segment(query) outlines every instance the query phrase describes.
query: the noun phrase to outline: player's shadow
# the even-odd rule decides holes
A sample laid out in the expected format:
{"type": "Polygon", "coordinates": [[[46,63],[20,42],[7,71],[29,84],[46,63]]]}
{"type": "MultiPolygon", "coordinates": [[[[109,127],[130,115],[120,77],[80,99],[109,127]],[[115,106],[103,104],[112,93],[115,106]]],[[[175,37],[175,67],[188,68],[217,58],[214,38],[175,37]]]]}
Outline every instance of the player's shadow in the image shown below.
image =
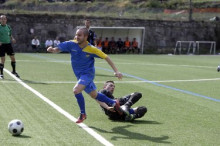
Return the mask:
{"type": "MultiPolygon", "coordinates": [[[[34,81],[29,80],[21,79],[23,82],[33,84],[42,84],[47,85],[49,83],[46,83],[34,81]]],[[[6,81],[7,82],[16,82],[16,80],[12,79],[5,79],[3,80],[1,81],[4,82],[6,81]]]]}
{"type": "Polygon", "coordinates": [[[0,81],[5,82],[5,81],[8,82],[13,82],[17,80],[4,78],[4,80],[0,80],[0,81]]]}
{"type": "MultiPolygon", "coordinates": [[[[95,76],[106,77],[116,77],[113,75],[109,75],[96,73],[95,76]]],[[[127,76],[123,76],[123,78],[129,78],[127,76]]]]}
{"type": "Polygon", "coordinates": [[[152,121],[140,120],[135,120],[132,122],[130,123],[137,124],[163,124],[161,123],[156,121],[152,121]]]}
{"type": "Polygon", "coordinates": [[[95,76],[108,77],[115,77],[113,75],[109,75],[96,73],[95,76]]]}
{"type": "MultiPolygon", "coordinates": [[[[130,122],[132,124],[138,125],[136,124],[163,124],[161,123],[156,121],[142,120],[135,120],[133,121],[130,122]]],[[[109,119],[113,122],[120,122],[125,123],[130,123],[127,121],[128,122],[126,122],[123,120],[113,120],[109,119]]]]}
{"type": "Polygon", "coordinates": [[[15,136],[13,137],[20,138],[31,138],[31,136],[23,135],[18,135],[20,136],[15,136]]]}
{"type": "Polygon", "coordinates": [[[23,79],[22,81],[26,83],[33,84],[39,84],[48,85],[48,83],[41,82],[28,80],[23,79]]]}
{"type": "Polygon", "coordinates": [[[114,136],[110,139],[114,140],[121,139],[125,139],[132,140],[130,139],[141,140],[146,140],[151,141],[157,143],[164,143],[168,144],[172,142],[167,141],[169,138],[169,136],[164,136],[154,137],[140,133],[134,132],[128,130],[126,129],[130,127],[134,125],[127,125],[125,126],[121,126],[115,127],[111,130],[113,131],[108,131],[94,127],[89,127],[92,128],[100,132],[105,133],[110,133],[115,135],[119,135],[119,134],[122,136],[114,136]]]}

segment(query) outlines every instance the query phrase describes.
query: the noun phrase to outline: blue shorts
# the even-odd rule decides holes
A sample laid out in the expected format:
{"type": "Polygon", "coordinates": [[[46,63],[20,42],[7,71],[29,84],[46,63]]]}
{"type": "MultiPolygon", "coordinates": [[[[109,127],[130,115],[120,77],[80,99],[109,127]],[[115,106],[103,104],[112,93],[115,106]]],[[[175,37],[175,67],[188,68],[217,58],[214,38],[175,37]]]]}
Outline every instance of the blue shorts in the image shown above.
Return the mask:
{"type": "Polygon", "coordinates": [[[97,89],[93,81],[94,77],[93,75],[87,74],[83,74],[85,75],[81,75],[78,79],[78,82],[76,83],[84,85],[85,87],[84,91],[89,94],[91,92],[97,89]]]}

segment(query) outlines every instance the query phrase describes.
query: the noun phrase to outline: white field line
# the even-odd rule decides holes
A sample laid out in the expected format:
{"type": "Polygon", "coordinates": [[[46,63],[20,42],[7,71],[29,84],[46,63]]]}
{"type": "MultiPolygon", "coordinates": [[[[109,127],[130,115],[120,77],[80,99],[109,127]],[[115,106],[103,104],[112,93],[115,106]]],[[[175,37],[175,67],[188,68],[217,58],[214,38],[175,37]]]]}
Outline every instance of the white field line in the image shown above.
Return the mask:
{"type": "MultiPolygon", "coordinates": [[[[7,73],[14,79],[23,86],[30,91],[36,95],[41,99],[47,103],[56,110],[66,117],[70,120],[74,122],[75,123],[77,119],[73,116],[67,112],[50,100],[34,89],[29,86],[21,80],[14,76],[11,72],[4,68],[4,71],[7,73]]],[[[81,124],[76,124],[78,125],[83,129],[86,131],[98,141],[104,145],[109,146],[113,146],[113,144],[108,141],[92,129],[88,127],[88,126],[83,123],[79,123],[81,124]]]]}
{"type": "MultiPolygon", "coordinates": [[[[123,63],[117,63],[117,61],[115,64],[131,65],[137,65],[152,66],[172,66],[185,67],[189,67],[204,68],[215,68],[217,67],[209,66],[203,66],[189,65],[179,64],[181,65],[173,64],[156,64],[140,63],[131,63],[127,62],[125,63],[121,62],[123,63]]],[[[66,63],[72,63],[69,61],[59,61],[61,60],[55,61],[46,61],[30,60],[15,60],[18,62],[34,62],[38,63],[47,62],[58,63],[60,62],[63,63],[61,62],[66,63]]],[[[96,64],[104,64],[107,62],[98,62],[97,60],[96,64]]]]}
{"type": "Polygon", "coordinates": [[[55,63],[59,62],[72,63],[69,61],[64,61],[66,60],[60,61],[61,60],[57,61],[46,61],[32,60],[16,60],[16,62],[33,62],[37,63],[50,62],[55,62],[55,63]]]}
{"type": "MultiPolygon", "coordinates": [[[[170,80],[154,81],[142,81],[138,80],[130,81],[115,81],[113,82],[123,84],[130,83],[154,83],[152,82],[157,83],[165,83],[180,82],[196,82],[211,81],[216,81],[220,80],[220,78],[212,78],[208,79],[200,79],[184,80],[170,80]]],[[[44,84],[74,84],[78,82],[76,81],[36,81],[36,82],[34,81],[29,83],[44,84]]],[[[15,81],[6,81],[2,80],[1,82],[0,80],[0,83],[18,83],[15,81]]],[[[104,81],[96,81],[94,83],[99,84],[103,84],[106,82],[104,81]]]]}

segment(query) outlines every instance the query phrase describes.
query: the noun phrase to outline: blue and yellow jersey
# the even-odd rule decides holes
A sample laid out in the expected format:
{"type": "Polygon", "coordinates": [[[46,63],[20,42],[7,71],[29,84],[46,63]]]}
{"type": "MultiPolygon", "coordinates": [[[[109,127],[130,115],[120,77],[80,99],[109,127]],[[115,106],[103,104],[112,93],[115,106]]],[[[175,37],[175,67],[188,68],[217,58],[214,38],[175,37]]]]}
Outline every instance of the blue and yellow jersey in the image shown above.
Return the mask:
{"type": "Polygon", "coordinates": [[[103,59],[107,58],[107,55],[100,50],[93,46],[89,43],[88,44],[85,48],[81,49],[75,40],[73,41],[67,41],[59,44],[58,47],[61,51],[68,52],[71,54],[71,60],[72,68],[77,78],[78,78],[83,74],[89,74],[93,76],[94,76],[95,72],[94,64],[95,60],[94,57],[102,58],[103,59]]]}

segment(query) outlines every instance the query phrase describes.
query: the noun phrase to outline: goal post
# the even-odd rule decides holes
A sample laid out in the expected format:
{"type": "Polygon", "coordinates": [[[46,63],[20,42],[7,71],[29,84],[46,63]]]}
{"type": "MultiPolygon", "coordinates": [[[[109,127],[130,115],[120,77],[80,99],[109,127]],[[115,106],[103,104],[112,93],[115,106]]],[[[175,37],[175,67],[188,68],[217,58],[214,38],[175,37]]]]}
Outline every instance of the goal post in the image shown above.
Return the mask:
{"type": "Polygon", "coordinates": [[[193,55],[195,53],[196,45],[197,44],[193,41],[177,41],[175,46],[174,53],[175,55],[177,53],[177,49],[180,55],[182,52],[182,50],[183,44],[188,45],[187,55],[188,53],[189,55],[191,48],[193,51],[193,55]]]}
{"type": "Polygon", "coordinates": [[[216,42],[214,41],[177,41],[175,46],[174,53],[175,54],[176,54],[178,49],[180,55],[181,53],[181,52],[183,45],[184,44],[188,45],[188,49],[187,54],[191,54],[190,53],[191,48],[193,51],[192,53],[194,54],[196,53],[196,49],[199,55],[200,49],[200,44],[210,44],[210,51],[209,51],[211,55],[213,53],[214,56],[216,53],[216,42]]]}
{"type": "Polygon", "coordinates": [[[214,41],[196,41],[195,44],[196,42],[196,46],[199,52],[200,48],[200,44],[210,44],[210,54],[212,54],[212,51],[214,56],[216,53],[216,42],[214,41]]]}

